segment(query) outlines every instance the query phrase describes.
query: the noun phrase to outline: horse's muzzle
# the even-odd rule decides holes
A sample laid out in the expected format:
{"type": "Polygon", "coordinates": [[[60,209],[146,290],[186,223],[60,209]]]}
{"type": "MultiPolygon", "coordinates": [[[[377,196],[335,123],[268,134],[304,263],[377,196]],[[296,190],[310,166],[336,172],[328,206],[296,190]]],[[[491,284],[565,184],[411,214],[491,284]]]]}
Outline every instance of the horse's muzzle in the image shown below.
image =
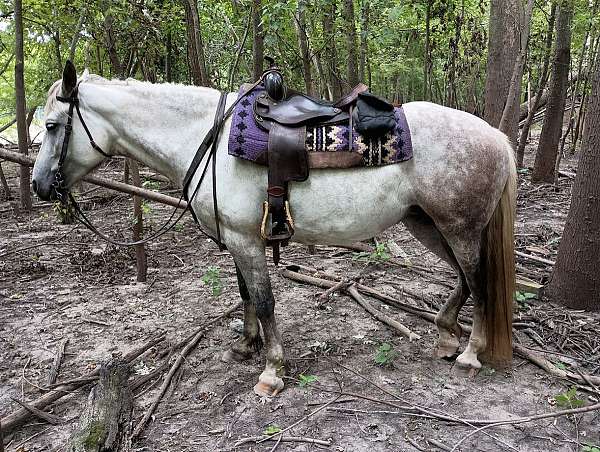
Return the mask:
{"type": "Polygon", "coordinates": [[[48,183],[48,181],[34,178],[32,181],[32,189],[41,200],[46,201],[51,201],[59,199],[59,198],[54,182],[55,178],[53,176],[48,183]]]}

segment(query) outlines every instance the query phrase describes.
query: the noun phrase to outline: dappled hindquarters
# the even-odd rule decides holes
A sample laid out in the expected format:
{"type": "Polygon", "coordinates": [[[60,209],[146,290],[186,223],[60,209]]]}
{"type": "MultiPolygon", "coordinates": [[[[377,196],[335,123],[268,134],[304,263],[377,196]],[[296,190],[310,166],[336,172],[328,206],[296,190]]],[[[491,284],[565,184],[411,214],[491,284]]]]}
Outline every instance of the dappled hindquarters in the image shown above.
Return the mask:
{"type": "MultiPolygon", "coordinates": [[[[581,450],[581,445],[598,443],[598,412],[547,418],[516,425],[480,429],[483,421],[499,421],[594,405],[598,399],[587,382],[559,378],[557,371],[599,376],[600,342],[596,334],[597,316],[548,305],[530,294],[548,278],[568,208],[574,162],[565,161],[558,185],[531,186],[527,170],[520,174],[516,236],[518,277],[529,284],[517,292],[518,311],[514,315],[515,344],[544,358],[554,373],[547,373],[517,352],[511,370],[482,369],[476,376],[466,376],[449,361],[432,358],[438,331],[430,321],[397,308],[403,303],[426,312],[438,310],[454,284],[453,271],[413,239],[403,227],[394,227],[379,238],[375,253],[317,245],[314,255],[298,244],[284,249],[280,268],[270,267],[277,302],[276,309],[287,357],[286,389],[272,400],[260,399],[251,392],[264,360],[264,353],[240,364],[224,364],[220,356],[240,334],[241,310],[223,319],[216,318],[240,302],[232,258],[198,234],[189,216],[174,230],[148,246],[148,282],[137,284],[134,251],[107,245],[76,224],[63,225],[50,205],[35,202],[33,212],[15,217],[9,202],[2,203],[0,310],[1,414],[4,420],[20,408],[19,402],[31,402],[49,393],[49,377],[63,344],[64,350],[56,382],[68,382],[94,372],[97,366],[123,353],[132,352],[164,334],[164,339],[131,362],[135,427],[165,387],[160,403],[135,441],[133,450],[272,450],[275,441],[257,442],[287,427],[279,448],[285,450],[449,450],[463,440],[456,450],[581,450]],[[373,317],[351,297],[338,293],[322,297],[323,289],[286,278],[281,270],[293,263],[296,271],[323,279],[355,281],[393,300],[386,303],[363,292],[363,301],[421,337],[411,341],[373,317]],[[167,386],[164,379],[192,334],[198,332],[198,344],[180,363],[167,386]]],[[[76,427],[95,377],[72,387],[54,403],[44,408],[52,422],[29,415],[20,426],[4,436],[10,450],[56,450],[65,444],[76,427]]],[[[131,200],[121,195],[87,185],[80,187],[80,203],[105,230],[128,236],[131,225],[131,200]]],[[[148,202],[145,218],[148,233],[168,217],[171,208],[148,202]]],[[[123,167],[117,161],[102,168],[102,175],[118,179],[123,167]]],[[[143,169],[142,176],[154,188],[169,192],[166,182],[153,180],[154,174],[143,169]]],[[[468,328],[471,307],[468,303],[459,320],[468,328]]],[[[11,185],[17,183],[13,167],[4,165],[11,185]]]]}

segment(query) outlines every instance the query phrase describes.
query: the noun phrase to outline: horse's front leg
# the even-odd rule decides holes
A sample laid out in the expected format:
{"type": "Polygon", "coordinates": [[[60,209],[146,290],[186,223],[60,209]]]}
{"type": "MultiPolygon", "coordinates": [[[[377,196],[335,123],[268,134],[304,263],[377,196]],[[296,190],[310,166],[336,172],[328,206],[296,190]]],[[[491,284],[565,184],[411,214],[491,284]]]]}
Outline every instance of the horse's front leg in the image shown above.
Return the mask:
{"type": "Polygon", "coordinates": [[[251,301],[250,295],[245,281],[236,262],[236,273],[240,295],[244,304],[244,317],[243,334],[241,338],[233,344],[230,349],[225,352],[222,358],[224,362],[239,362],[251,358],[252,354],[260,350],[262,346],[262,340],[260,335],[256,312],[256,307],[255,303],[251,301]]]}
{"type": "Polygon", "coordinates": [[[266,352],[266,366],[254,388],[255,393],[262,396],[274,396],[282,390],[284,386],[282,378],[284,371],[284,354],[280,335],[277,328],[274,313],[275,302],[268,273],[264,245],[262,241],[254,243],[244,243],[237,246],[228,246],[245,284],[252,307],[245,309],[245,314],[252,313],[253,308],[262,327],[266,352]]]}

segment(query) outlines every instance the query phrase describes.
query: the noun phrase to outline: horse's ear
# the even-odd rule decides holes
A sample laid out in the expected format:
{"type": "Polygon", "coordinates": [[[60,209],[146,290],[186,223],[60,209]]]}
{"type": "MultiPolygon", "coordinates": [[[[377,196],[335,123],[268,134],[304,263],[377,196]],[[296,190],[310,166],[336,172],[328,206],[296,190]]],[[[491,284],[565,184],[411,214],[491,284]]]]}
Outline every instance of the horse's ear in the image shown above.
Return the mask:
{"type": "Polygon", "coordinates": [[[81,78],[83,81],[88,80],[90,76],[90,73],[88,68],[85,68],[84,72],[82,73],[81,78]]]}
{"type": "Polygon", "coordinates": [[[62,82],[62,94],[67,97],[71,95],[72,91],[75,89],[77,82],[77,76],[75,67],[73,63],[69,60],[67,60],[63,71],[62,82]]]}

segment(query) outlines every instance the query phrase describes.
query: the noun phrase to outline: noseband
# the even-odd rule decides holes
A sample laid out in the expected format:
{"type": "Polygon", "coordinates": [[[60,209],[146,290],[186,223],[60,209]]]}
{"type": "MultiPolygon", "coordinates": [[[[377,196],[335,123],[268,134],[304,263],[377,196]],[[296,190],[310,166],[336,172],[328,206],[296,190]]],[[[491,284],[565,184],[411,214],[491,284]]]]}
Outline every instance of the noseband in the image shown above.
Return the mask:
{"type": "Polygon", "coordinates": [[[132,242],[124,242],[115,240],[99,231],[84,214],[66,185],[63,170],[64,165],[72,132],[73,110],[76,110],[79,119],[88,137],[90,144],[94,150],[108,158],[113,158],[110,154],[106,153],[94,140],[92,135],[84,120],[79,107],[78,88],[79,84],[74,88],[69,97],[55,96],[58,101],[69,104],[68,118],[65,127],[65,133],[54,181],[51,186],[58,200],[62,203],[73,208],[75,218],[92,232],[104,240],[112,244],[122,246],[133,246],[143,244],[161,236],[173,228],[189,209],[201,233],[216,242],[221,250],[226,249],[221,240],[219,221],[216,188],[216,153],[218,145],[218,137],[225,121],[231,114],[237,104],[262,82],[263,76],[246,91],[237,98],[225,112],[227,94],[222,92],[218,104],[213,126],[204,138],[198,149],[186,174],[183,183],[183,190],[178,205],[185,199],[187,206],[179,216],[173,221],[178,208],[176,207],[167,221],[151,236],[141,240],[132,242]],[[216,238],[201,228],[196,215],[191,205],[205,176],[212,158],[212,167],[213,205],[216,227],[216,238]],[[210,152],[195,188],[189,197],[188,193],[192,180],[209,148],[210,152]]]}
{"type": "Polygon", "coordinates": [[[56,99],[61,102],[69,104],[68,116],[65,128],[65,133],[59,158],[58,165],[54,181],[51,186],[59,200],[63,203],[67,201],[66,196],[69,192],[65,184],[64,176],[62,171],[66,157],[68,152],[68,148],[72,132],[73,110],[75,109],[82,125],[89,139],[91,147],[108,159],[112,157],[100,148],[94,140],[84,120],[79,107],[78,88],[78,84],[73,90],[69,97],[65,97],[57,95],[56,99]]]}

